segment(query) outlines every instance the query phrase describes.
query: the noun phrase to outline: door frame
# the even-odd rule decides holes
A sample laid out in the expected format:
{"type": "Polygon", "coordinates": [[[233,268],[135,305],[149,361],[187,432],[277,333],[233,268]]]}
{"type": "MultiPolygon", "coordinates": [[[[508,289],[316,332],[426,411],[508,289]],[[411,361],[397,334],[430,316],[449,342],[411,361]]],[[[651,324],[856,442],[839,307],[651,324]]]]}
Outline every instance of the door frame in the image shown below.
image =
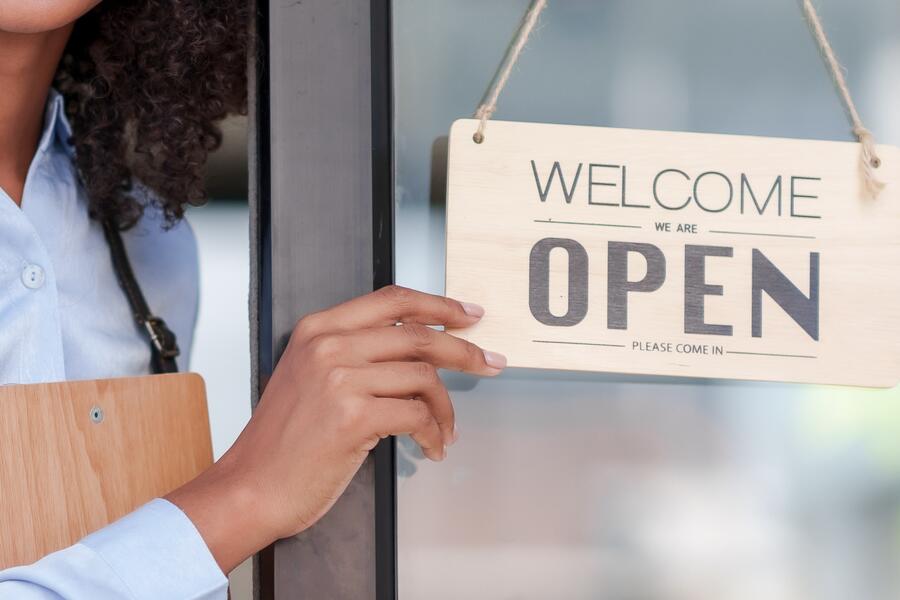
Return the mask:
{"type": "MultiPolygon", "coordinates": [[[[391,0],[250,0],[255,12],[250,59],[250,152],[251,272],[250,305],[253,403],[254,409],[298,318],[394,282],[393,207],[394,203],[391,0]]],[[[254,559],[254,599],[281,600],[308,598],[350,598],[391,600],[397,597],[396,494],[395,440],[390,437],[380,442],[329,514],[307,531],[262,550],[254,559]]]]}

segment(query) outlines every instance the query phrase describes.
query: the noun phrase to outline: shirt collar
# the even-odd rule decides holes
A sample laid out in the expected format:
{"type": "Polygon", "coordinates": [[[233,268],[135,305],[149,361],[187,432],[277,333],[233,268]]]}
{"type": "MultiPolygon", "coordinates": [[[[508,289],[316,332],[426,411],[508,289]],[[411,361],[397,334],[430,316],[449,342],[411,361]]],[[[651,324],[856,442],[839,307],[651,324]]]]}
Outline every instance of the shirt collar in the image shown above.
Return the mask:
{"type": "Polygon", "coordinates": [[[39,145],[39,152],[46,153],[54,142],[59,142],[61,146],[70,157],[74,156],[74,147],[69,143],[72,133],[71,126],[65,114],[63,96],[57,91],[51,88],[48,97],[44,119],[44,127],[39,145]]]}

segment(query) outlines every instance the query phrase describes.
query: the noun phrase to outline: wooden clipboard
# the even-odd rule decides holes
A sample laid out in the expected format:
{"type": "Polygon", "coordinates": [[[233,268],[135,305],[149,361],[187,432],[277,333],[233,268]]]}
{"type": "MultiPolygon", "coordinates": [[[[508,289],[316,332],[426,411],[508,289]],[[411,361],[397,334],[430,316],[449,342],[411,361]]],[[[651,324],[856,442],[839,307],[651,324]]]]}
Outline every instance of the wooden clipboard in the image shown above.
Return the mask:
{"type": "Polygon", "coordinates": [[[0,569],[30,563],[51,552],[69,546],[87,534],[105,526],[152,499],[163,495],[195,477],[212,463],[212,451],[204,381],[197,374],[174,374],[129,378],[0,387],[0,569]]]}

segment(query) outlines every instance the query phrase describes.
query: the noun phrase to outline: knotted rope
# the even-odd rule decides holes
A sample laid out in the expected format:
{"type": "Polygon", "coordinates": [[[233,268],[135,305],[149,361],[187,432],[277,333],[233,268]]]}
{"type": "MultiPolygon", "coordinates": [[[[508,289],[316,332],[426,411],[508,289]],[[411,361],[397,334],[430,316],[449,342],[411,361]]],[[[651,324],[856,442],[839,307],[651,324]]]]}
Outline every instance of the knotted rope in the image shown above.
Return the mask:
{"type": "MultiPolygon", "coordinates": [[[[837,90],[842,100],[852,127],[852,131],[861,144],[861,167],[867,192],[873,197],[877,197],[884,187],[884,183],[877,178],[875,171],[881,164],[872,133],[864,126],[846,82],[843,71],[830,44],[812,0],[802,0],[801,4],[810,28],[833,79],[837,90]]],[[[496,111],[499,98],[537,23],[539,16],[546,7],[548,0],[533,0],[530,5],[495,77],[474,115],[480,121],[472,140],[479,144],[484,141],[487,123],[496,111]]]]}

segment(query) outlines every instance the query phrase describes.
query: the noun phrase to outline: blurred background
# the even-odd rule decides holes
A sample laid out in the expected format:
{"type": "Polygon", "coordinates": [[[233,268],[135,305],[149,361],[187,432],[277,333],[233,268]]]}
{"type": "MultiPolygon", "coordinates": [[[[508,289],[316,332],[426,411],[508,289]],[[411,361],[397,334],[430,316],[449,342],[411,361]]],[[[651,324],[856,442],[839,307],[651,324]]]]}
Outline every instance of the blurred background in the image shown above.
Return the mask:
{"type": "MultiPolygon", "coordinates": [[[[888,600],[900,598],[900,395],[897,391],[521,371],[512,370],[495,380],[476,382],[458,376],[446,378],[455,398],[461,438],[443,464],[427,464],[406,440],[399,462],[399,586],[401,598],[682,600],[888,600]]],[[[499,103],[497,119],[685,131],[841,140],[851,140],[847,121],[796,0],[551,0],[499,103]]],[[[445,138],[454,119],[472,115],[528,5],[528,0],[393,0],[397,283],[439,293],[443,290],[445,138]]],[[[815,1],[865,120],[881,143],[900,144],[900,4],[895,0],[815,1]]]]}
{"type": "Polygon", "coordinates": [[[201,373],[205,378],[208,392],[214,454],[216,459],[232,444],[250,416],[249,273],[249,234],[247,140],[247,117],[235,116],[222,123],[223,144],[208,162],[207,186],[211,199],[207,205],[189,209],[188,218],[197,238],[200,259],[201,293],[199,314],[192,355],[191,370],[201,373]]]}

